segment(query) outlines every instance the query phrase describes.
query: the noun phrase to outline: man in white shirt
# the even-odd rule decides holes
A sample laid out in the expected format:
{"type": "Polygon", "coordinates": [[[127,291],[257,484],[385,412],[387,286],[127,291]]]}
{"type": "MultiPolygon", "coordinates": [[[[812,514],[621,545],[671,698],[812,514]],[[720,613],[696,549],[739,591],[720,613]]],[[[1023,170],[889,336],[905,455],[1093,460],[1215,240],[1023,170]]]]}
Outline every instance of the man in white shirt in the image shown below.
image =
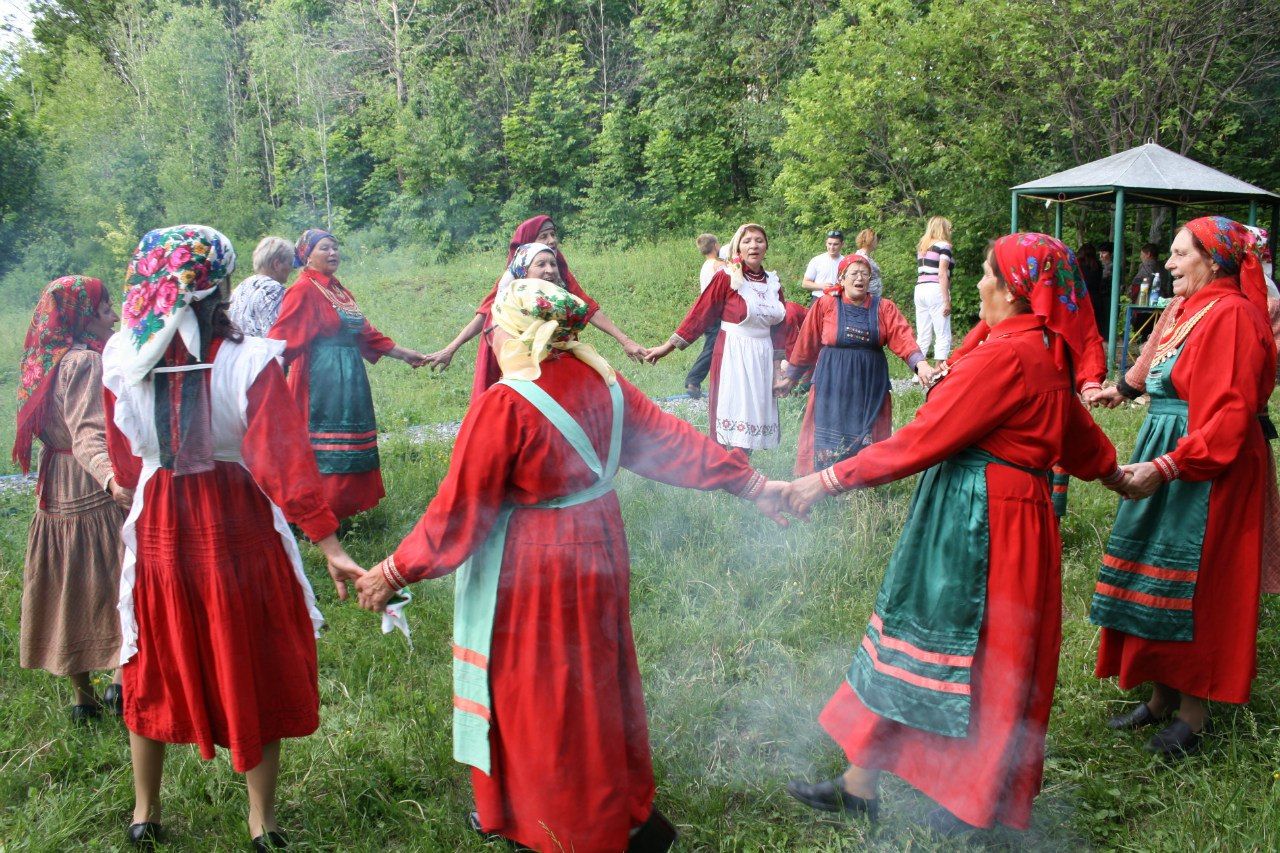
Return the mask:
{"type": "Polygon", "coordinates": [[[814,301],[821,296],[824,288],[838,282],[838,266],[843,257],[842,252],[844,241],[842,232],[838,230],[830,230],[826,237],[826,251],[810,260],[802,284],[804,289],[811,292],[811,297],[814,301]]]}
{"type": "MultiPolygon", "coordinates": [[[[704,342],[702,350],[686,377],[685,388],[690,398],[697,399],[702,396],[701,386],[709,371],[716,340],[720,331],[720,323],[713,323],[704,334],[704,342]]],[[[715,273],[725,265],[722,255],[722,248],[716,236],[712,234],[702,234],[696,240],[699,251],[705,259],[699,274],[700,290],[705,291],[715,273]]]]}

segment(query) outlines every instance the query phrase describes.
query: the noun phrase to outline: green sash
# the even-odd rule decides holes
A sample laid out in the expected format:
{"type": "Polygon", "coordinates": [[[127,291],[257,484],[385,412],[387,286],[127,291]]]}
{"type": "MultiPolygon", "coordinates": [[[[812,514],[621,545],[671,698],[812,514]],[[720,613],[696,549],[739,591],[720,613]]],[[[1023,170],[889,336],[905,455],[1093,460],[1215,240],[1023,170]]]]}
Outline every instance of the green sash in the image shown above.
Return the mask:
{"type": "Polygon", "coordinates": [[[321,474],[361,473],[378,469],[380,464],[377,442],[377,429],[370,386],[365,366],[358,345],[358,335],[364,323],[364,315],[354,315],[338,310],[343,325],[336,335],[315,339],[310,350],[309,369],[309,438],[321,474]]]}
{"type": "MultiPolygon", "coordinates": [[[[1192,641],[1193,637],[1193,600],[1207,521],[1211,482],[1173,480],[1142,501],[1122,500],[1102,560],[1102,567],[1091,604],[1090,619],[1094,624],[1152,640],[1192,641]]],[[[1187,431],[1188,405],[1178,397],[1170,376],[1182,350],[1181,346],[1172,358],[1152,368],[1145,384],[1152,403],[1138,435],[1131,461],[1149,461],[1173,450],[1187,431]]]]}
{"type": "Polygon", "coordinates": [[[489,730],[492,711],[488,677],[488,667],[499,582],[509,522],[513,510],[529,508],[564,508],[586,503],[611,492],[620,457],[624,407],[620,383],[609,385],[613,415],[608,460],[603,466],[584,430],[561,405],[532,381],[504,379],[498,383],[512,388],[538,409],[564,437],[598,478],[595,484],[581,491],[527,507],[504,506],[484,543],[459,568],[456,579],[453,648],[454,713],[454,759],[490,774],[489,730]]]}
{"type": "Polygon", "coordinates": [[[913,496],[908,518],[888,566],[868,628],[846,677],[851,687],[869,709],[882,716],[925,731],[952,737],[967,736],[970,713],[970,675],[986,605],[989,550],[989,525],[986,468],[991,463],[1017,468],[1045,479],[1048,472],[1020,467],[978,448],[969,448],[923,472],[913,496]]]}

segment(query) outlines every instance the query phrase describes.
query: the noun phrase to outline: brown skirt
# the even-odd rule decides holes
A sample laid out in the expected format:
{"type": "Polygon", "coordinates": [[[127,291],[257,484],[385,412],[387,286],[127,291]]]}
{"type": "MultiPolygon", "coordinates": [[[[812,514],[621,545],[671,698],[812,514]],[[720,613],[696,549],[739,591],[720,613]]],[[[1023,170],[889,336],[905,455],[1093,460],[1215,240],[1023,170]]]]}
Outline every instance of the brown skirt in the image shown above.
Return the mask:
{"type": "Polygon", "coordinates": [[[122,555],[121,529],[125,514],[105,492],[99,491],[66,502],[51,499],[58,491],[55,474],[45,485],[46,508],[37,510],[29,530],[25,564],[20,633],[20,664],[25,668],[46,670],[58,676],[116,667],[121,643],[117,606],[122,555]]]}

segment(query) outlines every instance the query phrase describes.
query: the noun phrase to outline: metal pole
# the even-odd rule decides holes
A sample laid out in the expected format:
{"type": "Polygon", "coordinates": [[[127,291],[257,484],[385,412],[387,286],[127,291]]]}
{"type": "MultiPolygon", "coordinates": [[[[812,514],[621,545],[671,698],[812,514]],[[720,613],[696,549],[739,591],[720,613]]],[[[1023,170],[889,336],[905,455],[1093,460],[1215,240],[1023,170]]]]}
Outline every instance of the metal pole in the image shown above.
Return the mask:
{"type": "Polygon", "coordinates": [[[1271,206],[1271,227],[1269,235],[1269,242],[1272,256],[1275,257],[1278,237],[1278,227],[1280,227],[1280,203],[1273,202],[1271,206]]]}
{"type": "Polygon", "coordinates": [[[1257,200],[1251,200],[1249,207],[1248,224],[1251,226],[1257,226],[1257,200]]]}
{"type": "Polygon", "coordinates": [[[1123,241],[1124,227],[1124,211],[1125,193],[1123,188],[1117,188],[1115,192],[1115,203],[1113,221],[1113,239],[1112,252],[1113,264],[1110,301],[1107,364],[1108,373],[1114,367],[1115,361],[1120,288],[1124,253],[1123,241]]]}
{"type": "Polygon", "coordinates": [[[1018,230],[1018,204],[1019,194],[1016,190],[1011,192],[1011,219],[1010,232],[1015,234],[1018,230]]]}
{"type": "Polygon", "coordinates": [[[1055,202],[1054,238],[1061,240],[1062,236],[1063,217],[1062,202],[1055,202]]]}

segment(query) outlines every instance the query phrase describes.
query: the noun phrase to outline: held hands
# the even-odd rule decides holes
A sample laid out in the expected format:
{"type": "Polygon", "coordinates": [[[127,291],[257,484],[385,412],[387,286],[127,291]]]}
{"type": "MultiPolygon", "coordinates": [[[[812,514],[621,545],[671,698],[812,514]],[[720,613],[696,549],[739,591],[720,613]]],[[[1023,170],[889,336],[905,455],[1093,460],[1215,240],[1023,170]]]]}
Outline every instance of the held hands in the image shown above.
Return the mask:
{"type": "Polygon", "coordinates": [[[916,373],[924,387],[928,388],[934,382],[937,377],[938,371],[930,365],[927,360],[921,360],[916,367],[916,373]]]}
{"type": "Polygon", "coordinates": [[[346,582],[360,579],[364,573],[363,569],[351,559],[345,551],[335,533],[315,543],[324,553],[326,558],[328,571],[334,583],[339,599],[345,601],[348,596],[346,582]]]}
{"type": "Polygon", "coordinates": [[[783,375],[776,379],[773,388],[773,393],[775,397],[785,397],[793,391],[797,384],[796,380],[783,375]]]}
{"type": "Polygon", "coordinates": [[[638,363],[642,363],[647,360],[649,350],[634,341],[630,339],[626,339],[622,344],[623,349],[628,359],[638,363]]]}
{"type": "Polygon", "coordinates": [[[1117,387],[1086,389],[1081,395],[1083,403],[1092,408],[1102,407],[1112,409],[1124,404],[1127,400],[1119,391],[1117,387]]]}
{"type": "Polygon", "coordinates": [[[1153,462],[1139,462],[1120,466],[1126,477],[1115,490],[1125,498],[1131,500],[1141,500],[1153,494],[1167,481],[1153,462]]]}
{"type": "Polygon", "coordinates": [[[786,484],[783,495],[784,504],[783,508],[789,513],[802,520],[807,521],[812,507],[829,495],[822,483],[820,473],[811,474],[786,484]]]}
{"type": "Polygon", "coordinates": [[[359,607],[374,612],[382,612],[388,602],[395,592],[388,584],[380,569],[375,566],[359,578],[356,582],[359,607]]]}
{"type": "Polygon", "coordinates": [[[763,515],[771,519],[780,527],[788,527],[790,522],[783,514],[785,504],[784,495],[788,486],[787,482],[770,480],[766,482],[760,493],[753,502],[757,510],[763,515]]]}
{"type": "Polygon", "coordinates": [[[644,361],[650,364],[655,364],[661,359],[670,354],[674,349],[674,345],[669,341],[660,345],[645,350],[643,357],[644,361]]]}
{"type": "Polygon", "coordinates": [[[456,351],[446,348],[427,355],[426,360],[427,364],[430,364],[434,372],[442,372],[448,368],[456,351]]]}
{"type": "Polygon", "coordinates": [[[431,357],[412,349],[405,348],[403,353],[400,356],[403,361],[415,369],[419,368],[427,364],[431,363],[431,357]]]}

